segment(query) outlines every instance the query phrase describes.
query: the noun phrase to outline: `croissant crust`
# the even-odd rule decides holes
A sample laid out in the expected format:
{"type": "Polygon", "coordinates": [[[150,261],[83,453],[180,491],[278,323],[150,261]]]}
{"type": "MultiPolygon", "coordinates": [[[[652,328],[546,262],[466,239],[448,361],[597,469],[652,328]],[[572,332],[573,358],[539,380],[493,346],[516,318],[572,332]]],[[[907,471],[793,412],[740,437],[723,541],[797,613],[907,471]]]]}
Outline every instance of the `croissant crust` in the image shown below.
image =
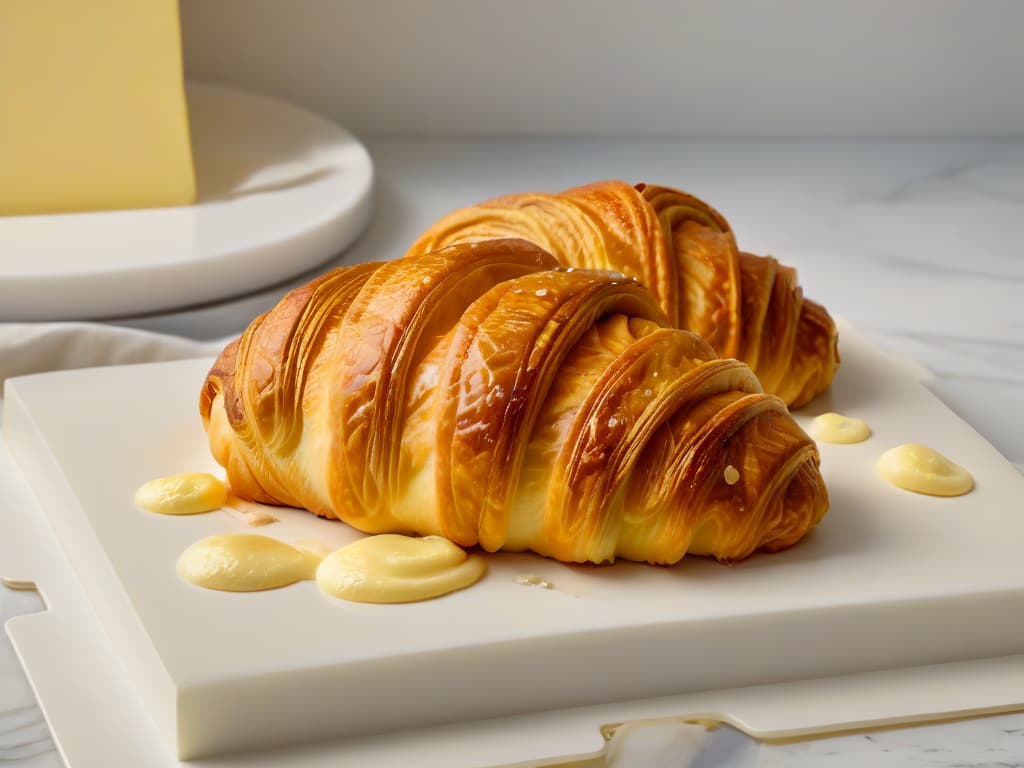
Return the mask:
{"type": "Polygon", "coordinates": [[[708,204],[687,193],[665,187],[643,184],[634,187],[620,181],[604,181],[552,194],[535,193],[508,195],[450,213],[431,226],[408,251],[408,255],[422,254],[454,243],[513,237],[524,238],[551,252],[563,266],[617,270],[640,281],[652,292],[671,324],[702,335],[722,357],[736,357],[749,364],[768,392],[778,395],[791,407],[800,407],[829,386],[839,363],[836,326],[824,308],[804,299],[794,271],[771,258],[740,252],[728,222],[708,204]]]}
{"type": "Polygon", "coordinates": [[[251,500],[302,507],[369,532],[435,534],[489,550],[530,550],[565,561],[602,563],[618,557],[671,565],[690,552],[731,560],[792,545],[823,517],[828,504],[815,445],[791,418],[781,398],[765,394],[748,365],[720,357],[697,335],[672,327],[657,298],[633,280],[601,271],[560,269],[556,258],[528,241],[503,239],[455,245],[420,256],[335,270],[288,294],[274,309],[257,319],[215,362],[200,393],[200,409],[215,458],[226,467],[233,492],[251,500]]]}

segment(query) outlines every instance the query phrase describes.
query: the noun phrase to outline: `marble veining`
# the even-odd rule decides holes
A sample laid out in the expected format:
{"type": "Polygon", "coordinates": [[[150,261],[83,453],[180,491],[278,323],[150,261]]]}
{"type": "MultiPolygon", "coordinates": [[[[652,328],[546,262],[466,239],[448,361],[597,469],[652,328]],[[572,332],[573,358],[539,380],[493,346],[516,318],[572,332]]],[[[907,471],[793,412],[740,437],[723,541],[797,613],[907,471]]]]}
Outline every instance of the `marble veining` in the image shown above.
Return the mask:
{"type": "MultiPolygon", "coordinates": [[[[387,141],[368,142],[378,171],[378,211],[368,233],[336,263],[395,257],[433,220],[449,210],[504,192],[561,188],[605,177],[665,183],[691,190],[719,208],[735,226],[741,248],[774,255],[799,269],[805,292],[891,350],[921,364],[934,375],[927,385],[1014,462],[1024,463],[1024,165],[1024,143],[686,143],[654,140],[639,142],[433,142],[387,141]]],[[[634,726],[612,742],[610,765],[830,768],[917,766],[932,768],[1024,766],[1024,715],[1020,713],[761,746],[728,726],[709,731],[693,726],[634,726]]],[[[61,763],[6,636],[0,643],[0,765],[57,766],[61,763]]],[[[235,333],[255,314],[269,307],[289,285],[190,312],[125,320],[125,325],[207,339],[235,333]]],[[[0,590],[0,616],[5,618],[40,609],[37,595],[0,590]]]]}
{"type": "MultiPolygon", "coordinates": [[[[6,634],[0,638],[0,766],[18,766],[22,768],[48,768],[62,765],[46,725],[44,717],[26,680],[6,634]]],[[[29,591],[14,591],[0,585],[0,616],[4,621],[15,615],[39,611],[44,607],[37,593],[29,591]]]]}
{"type": "Polygon", "coordinates": [[[42,712],[34,705],[6,711],[0,723],[0,764],[33,757],[54,750],[42,712]]]}

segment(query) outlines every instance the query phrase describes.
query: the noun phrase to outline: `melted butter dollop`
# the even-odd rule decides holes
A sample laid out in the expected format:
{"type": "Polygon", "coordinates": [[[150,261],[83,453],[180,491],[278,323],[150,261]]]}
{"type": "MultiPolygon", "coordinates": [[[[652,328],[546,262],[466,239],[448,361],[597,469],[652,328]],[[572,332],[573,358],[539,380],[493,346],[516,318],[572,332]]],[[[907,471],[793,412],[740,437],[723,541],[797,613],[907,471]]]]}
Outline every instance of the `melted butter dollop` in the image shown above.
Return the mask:
{"type": "Polygon", "coordinates": [[[974,486],[974,479],[968,471],[927,446],[915,444],[905,444],[886,451],[877,462],[877,470],[882,477],[895,486],[918,493],[937,496],[958,496],[970,492],[974,486]]]}
{"type": "Polygon", "coordinates": [[[871,429],[865,421],[858,418],[846,416],[838,413],[831,412],[820,415],[813,420],[813,430],[815,439],[822,442],[841,444],[848,444],[861,442],[871,437],[871,429]]]}
{"type": "Polygon", "coordinates": [[[134,497],[134,504],[141,509],[161,514],[172,515],[188,515],[212,511],[224,506],[227,501],[227,488],[219,479],[208,473],[186,473],[173,476],[155,479],[144,484],[137,491],[134,497]]]}
{"type": "Polygon", "coordinates": [[[184,551],[178,560],[177,569],[182,579],[205,588],[225,591],[244,592],[274,589],[314,578],[321,557],[318,553],[301,549],[270,537],[247,533],[213,535],[199,541],[184,551]]]}
{"type": "Polygon", "coordinates": [[[363,538],[334,552],[322,561],[316,573],[318,585],[326,594],[352,601],[372,603],[398,603],[425,600],[467,587],[479,580],[486,571],[485,560],[478,555],[470,555],[449,540],[438,536],[416,538],[395,534],[382,534],[363,538]]]}

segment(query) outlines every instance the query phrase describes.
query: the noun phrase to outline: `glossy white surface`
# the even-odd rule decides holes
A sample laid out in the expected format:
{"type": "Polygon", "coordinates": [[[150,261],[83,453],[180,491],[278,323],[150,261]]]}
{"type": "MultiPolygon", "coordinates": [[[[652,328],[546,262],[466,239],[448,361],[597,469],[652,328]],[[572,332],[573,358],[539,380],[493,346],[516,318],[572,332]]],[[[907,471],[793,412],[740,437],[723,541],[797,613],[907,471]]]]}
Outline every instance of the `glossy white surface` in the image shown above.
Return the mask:
{"type": "Polygon", "coordinates": [[[188,93],[198,191],[195,205],[153,209],[10,217],[0,217],[0,320],[55,320],[107,318],[182,307],[245,293],[300,274],[338,254],[361,233],[370,216],[373,165],[363,145],[348,132],[316,115],[280,101],[220,86],[190,83],[188,93]]]}
{"type": "MultiPolygon", "coordinates": [[[[394,257],[429,221],[453,207],[513,189],[557,188],[598,178],[616,176],[677,184],[710,200],[732,221],[743,247],[770,253],[799,267],[805,291],[885,345],[928,367],[936,376],[929,386],[1012,460],[1024,463],[1024,304],[1018,299],[1024,282],[1024,261],[1019,246],[1024,209],[1024,144],[832,144],[538,143],[509,142],[484,144],[379,142],[370,145],[379,172],[378,213],[369,231],[346,256],[347,260],[394,257]]],[[[871,765],[979,766],[1024,764],[1024,715],[1008,715],[956,723],[847,736],[781,746],[736,749],[722,765],[852,766],[871,765]]],[[[136,325],[208,338],[233,332],[280,294],[278,290],[183,315],[132,321],[136,325]]],[[[35,710],[14,710],[0,719],[0,757],[17,758],[23,751],[45,748],[35,710]]],[[[0,701],[29,706],[29,695],[8,652],[0,701]]],[[[672,730],[671,745],[645,764],[669,766],[696,764],[679,745],[687,739],[672,730]]],[[[0,591],[0,613],[6,617],[30,608],[35,596],[0,591]]],[[[24,765],[57,765],[54,755],[23,761],[24,765]]],[[[657,740],[643,741],[654,750],[657,740]]]]}

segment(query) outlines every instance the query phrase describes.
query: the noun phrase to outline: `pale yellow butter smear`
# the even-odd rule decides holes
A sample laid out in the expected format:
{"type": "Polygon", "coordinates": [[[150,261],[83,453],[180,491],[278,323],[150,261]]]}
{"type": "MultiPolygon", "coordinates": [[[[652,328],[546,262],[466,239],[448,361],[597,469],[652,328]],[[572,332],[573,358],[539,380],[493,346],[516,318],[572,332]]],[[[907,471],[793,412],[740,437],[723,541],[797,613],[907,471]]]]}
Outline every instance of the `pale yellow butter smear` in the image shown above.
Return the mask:
{"type": "Polygon", "coordinates": [[[535,586],[544,589],[552,589],[553,585],[549,582],[536,574],[524,574],[514,578],[515,583],[526,586],[535,586]]]}
{"type": "Polygon", "coordinates": [[[178,560],[177,569],[182,579],[208,589],[239,592],[258,591],[278,588],[314,578],[321,557],[319,553],[307,551],[266,536],[245,533],[213,535],[199,541],[184,551],[178,560]]]}
{"type": "Polygon", "coordinates": [[[865,421],[858,418],[846,416],[838,413],[831,412],[820,415],[813,420],[813,430],[815,439],[822,442],[841,444],[849,444],[861,442],[871,437],[871,429],[865,421]]]}
{"type": "Polygon", "coordinates": [[[139,488],[134,497],[134,504],[141,509],[157,513],[171,515],[187,515],[213,511],[225,505],[227,500],[227,489],[223,482],[209,473],[187,473],[149,481],[139,488]]]}
{"type": "Polygon", "coordinates": [[[229,492],[224,505],[249,526],[258,527],[278,522],[278,518],[269,512],[264,505],[243,499],[229,492]]]}
{"type": "Polygon", "coordinates": [[[352,601],[372,603],[398,603],[425,600],[467,587],[479,580],[486,571],[485,560],[478,555],[470,555],[449,540],[436,536],[417,538],[394,534],[381,534],[361,539],[334,552],[322,561],[316,573],[317,584],[326,594],[352,601]]]}
{"type": "Polygon", "coordinates": [[[919,444],[904,444],[885,452],[876,463],[877,470],[884,479],[895,486],[918,493],[937,496],[958,496],[970,492],[974,486],[974,480],[969,472],[932,449],[919,444]]]}

